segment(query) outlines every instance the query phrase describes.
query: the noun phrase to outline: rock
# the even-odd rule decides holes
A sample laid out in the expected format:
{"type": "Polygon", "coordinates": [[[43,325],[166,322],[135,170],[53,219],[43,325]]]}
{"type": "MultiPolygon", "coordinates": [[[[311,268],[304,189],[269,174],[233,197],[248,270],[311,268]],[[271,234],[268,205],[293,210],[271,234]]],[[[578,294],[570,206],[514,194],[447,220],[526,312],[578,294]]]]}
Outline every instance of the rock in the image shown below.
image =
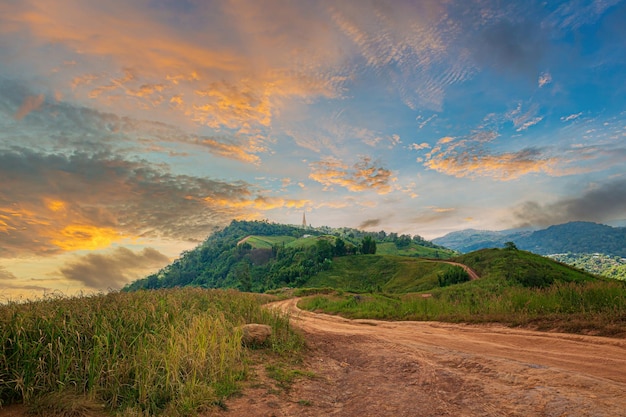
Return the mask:
{"type": "Polygon", "coordinates": [[[242,327],[243,334],[242,337],[242,343],[246,346],[261,346],[266,345],[272,333],[272,329],[269,325],[257,324],[247,324],[242,327]]]}

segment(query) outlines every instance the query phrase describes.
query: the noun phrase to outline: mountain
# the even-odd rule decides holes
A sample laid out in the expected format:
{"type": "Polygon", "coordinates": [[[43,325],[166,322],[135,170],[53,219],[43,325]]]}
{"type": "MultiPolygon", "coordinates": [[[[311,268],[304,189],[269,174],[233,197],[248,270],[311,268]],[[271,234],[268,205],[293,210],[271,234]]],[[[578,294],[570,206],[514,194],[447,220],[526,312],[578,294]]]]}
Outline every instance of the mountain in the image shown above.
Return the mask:
{"type": "Polygon", "coordinates": [[[449,258],[457,253],[451,250],[434,244],[417,235],[413,236],[382,232],[367,232],[349,228],[305,227],[254,221],[233,221],[229,226],[211,235],[195,249],[185,252],[178,259],[158,272],[128,285],[125,290],[168,288],[192,285],[208,288],[238,288],[242,290],[262,292],[273,288],[302,286],[313,276],[332,267],[334,260],[357,255],[377,253],[386,256],[449,258]]]}
{"type": "Polygon", "coordinates": [[[501,231],[480,231],[469,229],[450,233],[442,237],[433,239],[432,242],[464,253],[484,248],[502,247],[505,242],[513,241],[518,248],[542,255],[561,253],[600,253],[612,256],[626,257],[626,227],[613,227],[601,224],[589,222],[570,222],[564,224],[551,226],[541,230],[524,230],[516,229],[501,231]]]}

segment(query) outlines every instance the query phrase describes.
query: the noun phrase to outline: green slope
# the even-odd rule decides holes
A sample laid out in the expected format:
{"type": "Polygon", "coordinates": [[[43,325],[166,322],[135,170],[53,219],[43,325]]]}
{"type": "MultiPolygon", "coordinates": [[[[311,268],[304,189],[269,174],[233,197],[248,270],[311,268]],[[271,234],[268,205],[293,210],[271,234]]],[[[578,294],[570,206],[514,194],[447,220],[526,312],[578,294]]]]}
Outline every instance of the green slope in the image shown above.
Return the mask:
{"type": "Polygon", "coordinates": [[[485,279],[493,278],[510,280],[529,287],[546,287],[555,282],[578,282],[595,280],[599,278],[581,270],[523,250],[497,249],[483,249],[454,258],[455,261],[465,264],[475,270],[479,275],[485,279]]]}
{"type": "Polygon", "coordinates": [[[319,273],[308,280],[303,286],[312,287],[328,287],[356,292],[381,291],[396,293],[427,291],[437,286],[437,280],[438,274],[451,267],[447,264],[434,262],[419,259],[399,256],[379,255],[359,255],[354,256],[335,258],[330,269],[319,273]]]}

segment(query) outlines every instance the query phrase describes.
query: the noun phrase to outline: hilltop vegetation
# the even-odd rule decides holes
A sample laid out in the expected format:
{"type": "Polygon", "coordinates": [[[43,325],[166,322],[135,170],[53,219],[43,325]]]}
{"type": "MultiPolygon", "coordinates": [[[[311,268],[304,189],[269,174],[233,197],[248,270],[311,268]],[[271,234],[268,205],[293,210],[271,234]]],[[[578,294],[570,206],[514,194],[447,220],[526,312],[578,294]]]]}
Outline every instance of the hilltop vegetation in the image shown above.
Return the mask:
{"type": "Polygon", "coordinates": [[[626,258],[617,256],[611,256],[597,253],[591,254],[583,254],[566,253],[549,255],[548,257],[558,261],[595,274],[610,278],[626,281],[626,258]]]}
{"type": "Polygon", "coordinates": [[[431,243],[418,236],[398,235],[394,233],[368,232],[347,228],[335,229],[326,227],[318,228],[307,228],[263,222],[233,221],[228,227],[209,236],[206,241],[193,250],[183,253],[180,258],[158,272],[127,286],[124,290],[150,289],[195,286],[207,288],[236,288],[246,291],[261,292],[287,286],[296,287],[305,285],[310,278],[321,272],[330,270],[334,262],[340,259],[377,253],[417,257],[450,258],[455,252],[431,243]]]}

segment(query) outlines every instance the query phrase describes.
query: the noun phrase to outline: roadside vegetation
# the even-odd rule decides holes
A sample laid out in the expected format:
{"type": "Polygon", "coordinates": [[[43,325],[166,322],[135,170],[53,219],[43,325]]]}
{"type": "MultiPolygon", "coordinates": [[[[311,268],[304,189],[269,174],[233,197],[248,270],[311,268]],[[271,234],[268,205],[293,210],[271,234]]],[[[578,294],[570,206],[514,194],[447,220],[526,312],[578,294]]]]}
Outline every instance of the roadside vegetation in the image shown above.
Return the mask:
{"type": "Polygon", "coordinates": [[[307,310],[341,315],[350,318],[368,319],[434,321],[474,323],[500,323],[505,325],[529,327],[539,330],[556,330],[565,332],[626,337],[626,287],[620,282],[560,283],[547,288],[526,288],[519,286],[499,286],[495,283],[483,283],[471,282],[434,291],[426,297],[422,294],[393,295],[389,294],[350,294],[316,295],[299,301],[299,307],[307,310]]]}
{"type": "Polygon", "coordinates": [[[88,297],[48,299],[20,304],[0,305],[0,404],[27,403],[38,415],[84,415],[98,411],[131,417],[156,415],[177,416],[192,416],[205,409],[223,404],[224,399],[238,390],[239,383],[247,377],[250,349],[242,347],[240,326],[252,322],[271,325],[273,332],[266,349],[270,355],[297,355],[303,345],[303,339],[291,330],[287,316],[260,307],[270,296],[229,291],[186,288],[180,289],[107,294],[88,297]]]}
{"type": "MultiPolygon", "coordinates": [[[[373,291],[356,294],[349,294],[342,291],[331,294],[316,294],[300,301],[299,306],[304,309],[340,315],[351,318],[394,320],[431,320],[451,322],[482,323],[501,323],[506,325],[530,327],[542,330],[557,330],[575,333],[584,333],[608,336],[626,336],[626,282],[600,278],[577,269],[528,252],[509,247],[508,249],[491,249],[478,251],[452,259],[471,267],[482,277],[478,280],[467,281],[459,267],[446,266],[450,269],[437,272],[437,285],[432,285],[429,290],[400,294],[385,291],[379,292],[373,291]]],[[[315,294],[314,288],[301,293],[315,294]]],[[[433,278],[422,279],[424,285],[433,278]]]]}

